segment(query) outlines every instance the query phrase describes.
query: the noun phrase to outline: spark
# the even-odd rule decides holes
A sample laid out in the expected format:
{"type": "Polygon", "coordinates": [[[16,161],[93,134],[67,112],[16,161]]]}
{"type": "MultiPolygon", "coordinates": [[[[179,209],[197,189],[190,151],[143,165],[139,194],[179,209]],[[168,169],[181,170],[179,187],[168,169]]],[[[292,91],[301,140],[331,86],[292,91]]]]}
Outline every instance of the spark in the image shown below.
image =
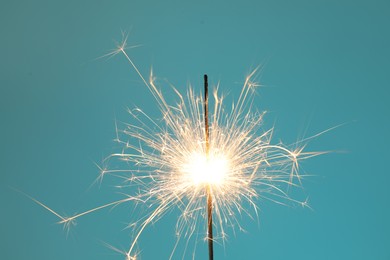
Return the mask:
{"type": "MultiPolygon", "coordinates": [[[[62,224],[67,224],[76,219],[97,210],[130,202],[145,206],[147,213],[127,226],[134,232],[128,250],[124,251],[109,245],[109,247],[125,256],[127,260],[133,260],[138,258],[137,246],[138,241],[146,227],[157,221],[170,211],[176,208],[180,211],[176,226],[177,239],[170,258],[174,256],[178,243],[182,238],[186,238],[184,257],[190,239],[201,233],[205,234],[207,213],[206,201],[211,197],[215,233],[214,241],[224,243],[228,234],[227,229],[243,229],[238,216],[247,215],[252,218],[258,217],[258,199],[268,199],[282,204],[295,203],[308,208],[308,199],[302,202],[289,198],[288,187],[300,187],[302,176],[299,172],[299,164],[302,160],[321,154],[316,152],[304,152],[308,138],[291,145],[272,144],[273,128],[265,129],[263,122],[265,113],[258,112],[253,106],[254,102],[253,94],[254,88],[261,86],[254,80],[259,68],[254,69],[245,79],[239,96],[229,109],[224,106],[224,97],[218,93],[218,86],[214,91],[209,120],[209,130],[207,144],[205,140],[204,99],[190,87],[185,94],[174,88],[178,104],[169,104],[157,85],[152,71],[148,80],[143,76],[127,52],[127,35],[121,44],[106,56],[123,55],[151,93],[161,113],[161,119],[154,119],[139,108],[128,110],[133,119],[132,123],[124,124],[122,131],[115,122],[116,136],[115,140],[123,146],[122,151],[112,154],[105,159],[104,164],[124,162],[127,168],[120,170],[107,167],[101,168],[100,182],[106,174],[119,177],[122,181],[121,189],[129,188],[125,198],[92,209],[68,218],[62,216],[44,204],[32,198],[37,203],[59,217],[62,224]]],[[[191,256],[195,259],[195,249],[191,256]]]]}

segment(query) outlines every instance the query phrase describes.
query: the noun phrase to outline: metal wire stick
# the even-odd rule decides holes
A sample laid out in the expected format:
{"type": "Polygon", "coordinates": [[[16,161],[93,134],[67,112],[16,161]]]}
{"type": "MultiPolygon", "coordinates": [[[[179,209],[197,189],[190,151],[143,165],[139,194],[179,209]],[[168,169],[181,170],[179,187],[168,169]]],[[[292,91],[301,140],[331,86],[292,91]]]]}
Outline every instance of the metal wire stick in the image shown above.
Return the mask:
{"type": "MultiPolygon", "coordinates": [[[[208,227],[207,236],[208,242],[209,260],[213,260],[213,232],[212,225],[213,227],[212,214],[212,206],[213,202],[210,185],[209,183],[206,188],[207,198],[207,205],[208,227]]],[[[209,142],[210,135],[209,132],[208,111],[208,79],[207,75],[204,75],[204,87],[205,91],[204,102],[204,108],[205,130],[206,152],[207,160],[209,157],[209,149],[210,151],[209,142]]]]}

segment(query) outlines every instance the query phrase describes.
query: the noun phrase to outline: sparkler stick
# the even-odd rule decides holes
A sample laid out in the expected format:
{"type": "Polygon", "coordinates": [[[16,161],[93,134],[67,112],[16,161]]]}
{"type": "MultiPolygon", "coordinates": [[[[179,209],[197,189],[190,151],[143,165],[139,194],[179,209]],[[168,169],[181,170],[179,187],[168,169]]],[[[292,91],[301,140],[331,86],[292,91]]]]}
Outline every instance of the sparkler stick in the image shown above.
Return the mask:
{"type": "MultiPolygon", "coordinates": [[[[212,203],[213,203],[211,190],[210,185],[211,184],[207,184],[206,190],[207,196],[207,207],[208,225],[208,229],[207,233],[209,256],[209,260],[213,260],[213,232],[212,227],[213,223],[212,218],[212,203]]],[[[205,91],[204,102],[204,113],[205,125],[206,157],[208,161],[209,159],[209,132],[208,111],[208,79],[207,75],[204,75],[204,87],[205,91]]]]}

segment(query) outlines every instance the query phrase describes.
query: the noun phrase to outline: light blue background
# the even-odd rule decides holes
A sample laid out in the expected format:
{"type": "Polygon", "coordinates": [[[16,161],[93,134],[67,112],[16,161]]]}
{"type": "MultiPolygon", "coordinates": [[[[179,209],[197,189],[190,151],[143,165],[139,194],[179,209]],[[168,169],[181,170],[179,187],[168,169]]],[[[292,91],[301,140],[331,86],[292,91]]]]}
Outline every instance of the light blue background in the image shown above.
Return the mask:
{"type": "MultiPolygon", "coordinates": [[[[254,66],[264,64],[260,82],[266,86],[259,90],[255,105],[260,109],[270,111],[266,118],[267,127],[276,124],[275,142],[281,139],[289,144],[303,135],[309,136],[341,123],[347,124],[317,138],[308,146],[308,150],[331,150],[336,152],[305,161],[304,170],[316,176],[304,179],[304,194],[308,194],[313,211],[299,207],[284,207],[261,200],[260,225],[246,217],[241,220],[249,233],[231,233],[225,248],[216,244],[215,259],[383,259],[390,259],[389,161],[390,129],[389,115],[390,1],[270,1],[20,1],[2,0],[0,4],[0,154],[0,259],[123,259],[123,257],[103,246],[101,240],[125,250],[131,241],[128,230],[121,231],[133,212],[131,205],[103,211],[81,218],[67,237],[61,226],[56,224],[57,218],[10,187],[15,187],[37,198],[61,213],[73,214],[121,197],[112,186],[118,184],[117,180],[107,178],[101,187],[91,185],[100,172],[94,164],[119,148],[112,140],[115,136],[114,120],[126,121],[130,119],[124,108],[139,105],[154,116],[159,116],[152,97],[121,55],[111,59],[94,60],[116,46],[114,40],[121,40],[121,29],[130,31],[129,43],[144,45],[129,52],[145,76],[152,65],[157,77],[166,78],[183,91],[189,81],[196,87],[201,87],[203,74],[208,73],[212,84],[220,81],[223,92],[236,96],[244,77],[254,66]]],[[[178,212],[174,212],[145,231],[139,243],[142,259],[166,259],[172,251],[174,235],[173,226],[178,212]]],[[[206,259],[206,244],[199,243],[196,259],[206,259]]]]}

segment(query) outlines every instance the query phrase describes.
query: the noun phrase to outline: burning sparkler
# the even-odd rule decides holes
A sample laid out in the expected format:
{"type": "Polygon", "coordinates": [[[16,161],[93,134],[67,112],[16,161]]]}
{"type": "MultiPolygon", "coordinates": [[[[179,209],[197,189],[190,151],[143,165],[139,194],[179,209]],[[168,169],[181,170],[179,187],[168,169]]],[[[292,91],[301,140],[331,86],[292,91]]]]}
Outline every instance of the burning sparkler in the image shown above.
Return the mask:
{"type": "Polygon", "coordinates": [[[282,144],[271,144],[273,129],[262,130],[263,113],[252,110],[253,98],[251,93],[258,85],[253,79],[258,69],[253,70],[246,78],[238,100],[228,110],[223,106],[224,98],[218,94],[218,86],[214,91],[212,100],[214,108],[209,116],[208,82],[205,74],[205,96],[197,95],[191,87],[184,95],[174,88],[179,100],[177,105],[169,104],[157,86],[153,74],[146,80],[126,52],[126,39],[111,55],[122,53],[154,97],[162,115],[161,121],[154,120],[140,109],[128,110],[136,123],[125,124],[123,131],[117,131],[117,141],[123,146],[123,150],[108,157],[104,162],[108,163],[115,159],[131,164],[129,168],[121,170],[103,169],[100,178],[110,174],[123,178],[124,182],[121,188],[132,187],[128,192],[138,192],[127,194],[126,198],[98,207],[68,218],[62,216],[42,203],[34,199],[39,204],[60,218],[60,223],[68,225],[78,218],[94,211],[132,201],[146,205],[150,212],[129,225],[135,233],[128,250],[124,252],[117,250],[125,255],[127,260],[137,259],[136,246],[139,238],[149,224],[159,219],[170,210],[176,207],[182,212],[176,225],[177,242],[172,253],[171,258],[182,235],[189,240],[205,223],[207,227],[207,238],[209,249],[209,259],[213,260],[213,241],[218,238],[223,241],[226,236],[225,228],[241,227],[237,215],[244,213],[249,215],[256,214],[258,207],[255,201],[260,197],[282,203],[286,201],[299,202],[290,198],[283,187],[288,186],[299,186],[301,176],[298,171],[299,161],[320,154],[313,152],[303,152],[304,143],[299,147],[290,148],[282,144]],[[213,238],[213,227],[216,234],[213,238]]]}

